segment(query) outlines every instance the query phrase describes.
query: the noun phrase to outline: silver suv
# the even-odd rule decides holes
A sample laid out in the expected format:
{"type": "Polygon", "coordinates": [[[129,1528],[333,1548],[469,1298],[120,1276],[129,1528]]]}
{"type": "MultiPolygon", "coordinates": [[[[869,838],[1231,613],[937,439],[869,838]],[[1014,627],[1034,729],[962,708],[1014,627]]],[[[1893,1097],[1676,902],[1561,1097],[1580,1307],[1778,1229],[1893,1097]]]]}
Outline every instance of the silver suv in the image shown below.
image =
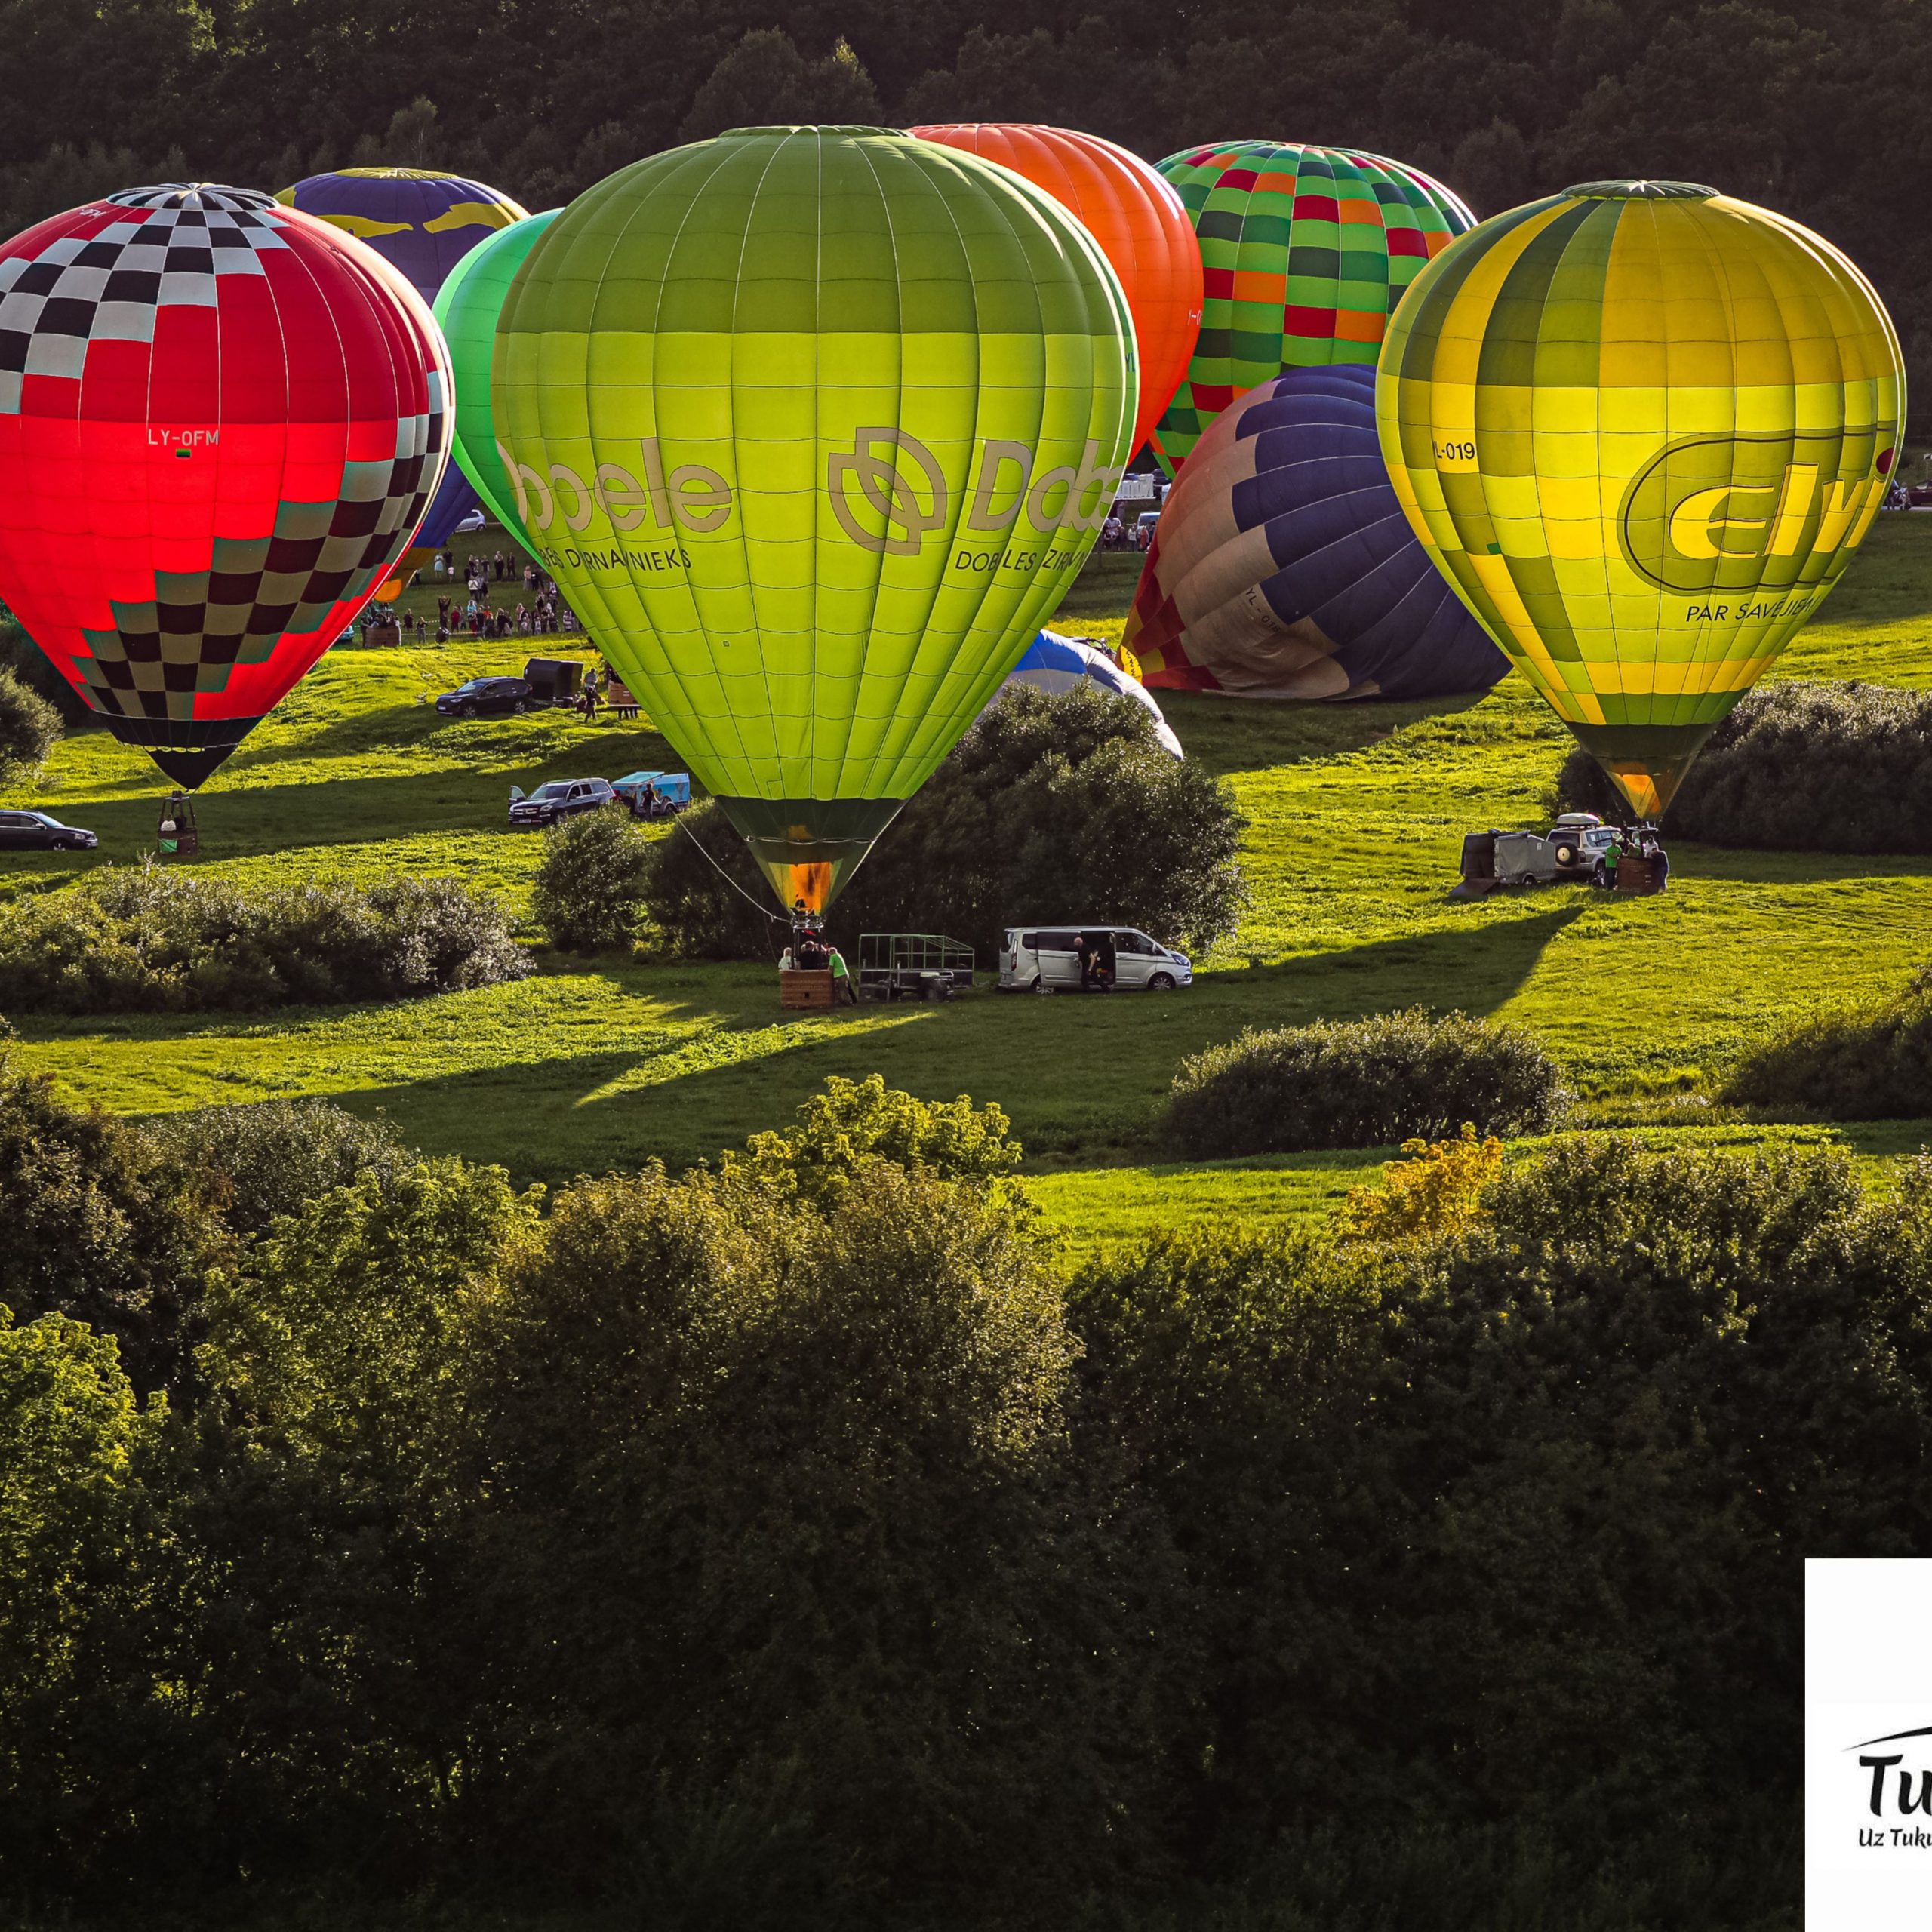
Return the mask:
{"type": "Polygon", "coordinates": [[[512,788],[508,818],[512,829],[546,828],[569,816],[620,802],[609,782],[599,777],[547,783],[525,798],[519,789],[512,788]]]}

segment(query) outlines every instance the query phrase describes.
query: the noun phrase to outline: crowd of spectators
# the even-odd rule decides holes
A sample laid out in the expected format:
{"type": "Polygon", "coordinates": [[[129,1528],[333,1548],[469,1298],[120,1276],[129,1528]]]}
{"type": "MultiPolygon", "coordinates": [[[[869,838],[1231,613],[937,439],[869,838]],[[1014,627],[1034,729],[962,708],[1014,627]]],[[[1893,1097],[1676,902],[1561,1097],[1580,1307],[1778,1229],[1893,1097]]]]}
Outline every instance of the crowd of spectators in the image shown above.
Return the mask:
{"type": "Polygon", "coordinates": [[[392,606],[370,605],[359,620],[363,641],[376,641],[371,634],[377,626],[395,626],[399,635],[418,641],[432,635],[438,644],[463,636],[485,639],[573,633],[579,628],[574,613],[561,597],[555,580],[528,559],[499,549],[491,553],[473,553],[459,558],[453,550],[436,551],[429,568],[433,580],[449,582],[452,589],[438,595],[434,623],[425,614],[397,612],[392,606]],[[460,576],[462,594],[454,589],[460,576]]]}

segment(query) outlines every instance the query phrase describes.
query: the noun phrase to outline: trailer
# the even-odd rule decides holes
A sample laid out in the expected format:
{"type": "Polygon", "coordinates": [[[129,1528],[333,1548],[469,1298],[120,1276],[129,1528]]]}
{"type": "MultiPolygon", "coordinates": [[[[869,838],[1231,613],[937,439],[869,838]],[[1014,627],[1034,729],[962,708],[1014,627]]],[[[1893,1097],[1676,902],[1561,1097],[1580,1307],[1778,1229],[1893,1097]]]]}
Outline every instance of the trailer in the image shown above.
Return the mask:
{"type": "Polygon", "coordinates": [[[534,657],[527,661],[521,674],[525,681],[532,687],[533,695],[540,701],[561,706],[574,703],[582,693],[585,665],[580,659],[534,657]]]}
{"type": "Polygon", "coordinates": [[[878,1001],[906,999],[943,1000],[973,986],[975,957],[971,947],[946,937],[933,934],[872,933],[860,935],[857,983],[860,998],[878,1001]]]}

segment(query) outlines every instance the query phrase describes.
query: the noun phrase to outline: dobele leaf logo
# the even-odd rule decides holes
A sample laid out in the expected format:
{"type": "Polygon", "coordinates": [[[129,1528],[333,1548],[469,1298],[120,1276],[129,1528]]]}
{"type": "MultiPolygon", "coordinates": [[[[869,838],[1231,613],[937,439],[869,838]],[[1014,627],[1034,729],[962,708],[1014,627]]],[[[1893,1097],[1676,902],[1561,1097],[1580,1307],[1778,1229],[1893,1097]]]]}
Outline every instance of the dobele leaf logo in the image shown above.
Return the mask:
{"type": "Polygon", "coordinates": [[[944,475],[932,453],[916,438],[894,426],[872,426],[857,429],[851,453],[833,452],[829,456],[826,484],[832,512],[841,528],[861,549],[898,557],[917,555],[927,535],[946,526],[949,496],[944,475]],[[919,476],[909,478],[899,460],[902,455],[919,476]],[[863,500],[863,508],[851,500],[854,488],[863,500]],[[881,448],[900,454],[878,455],[871,452],[881,448]],[[922,480],[925,492],[922,504],[918,485],[922,480]]]}

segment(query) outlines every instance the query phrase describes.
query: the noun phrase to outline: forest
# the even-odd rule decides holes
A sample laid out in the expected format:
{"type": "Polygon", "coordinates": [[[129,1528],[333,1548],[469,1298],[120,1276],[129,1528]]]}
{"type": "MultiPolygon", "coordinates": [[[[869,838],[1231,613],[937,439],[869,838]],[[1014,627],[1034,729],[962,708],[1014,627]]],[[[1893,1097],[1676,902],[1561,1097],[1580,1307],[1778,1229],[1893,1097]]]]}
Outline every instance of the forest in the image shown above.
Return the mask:
{"type": "Polygon", "coordinates": [[[637,157],[736,125],[791,120],[902,125],[946,119],[1036,120],[1084,128],[1155,159],[1196,142],[1257,137],[1365,147],[1436,172],[1485,214],[1579,180],[1638,174],[1694,180],[1795,216],[1850,252],[1890,305],[1915,377],[1931,355],[1932,243],[1912,183],[1931,139],[1917,88],[1932,66],[1932,10],[1918,0],[1818,0],[1790,11],[1743,0],[1370,0],[1260,9],[1226,0],[1098,11],[1084,0],[984,0],[940,8],[917,0],[798,0],[780,10],[736,0],[0,0],[0,65],[10,112],[0,122],[0,233],[118,186],[184,175],[269,188],[350,162],[467,169],[536,208],[558,205],[637,157]]]}

